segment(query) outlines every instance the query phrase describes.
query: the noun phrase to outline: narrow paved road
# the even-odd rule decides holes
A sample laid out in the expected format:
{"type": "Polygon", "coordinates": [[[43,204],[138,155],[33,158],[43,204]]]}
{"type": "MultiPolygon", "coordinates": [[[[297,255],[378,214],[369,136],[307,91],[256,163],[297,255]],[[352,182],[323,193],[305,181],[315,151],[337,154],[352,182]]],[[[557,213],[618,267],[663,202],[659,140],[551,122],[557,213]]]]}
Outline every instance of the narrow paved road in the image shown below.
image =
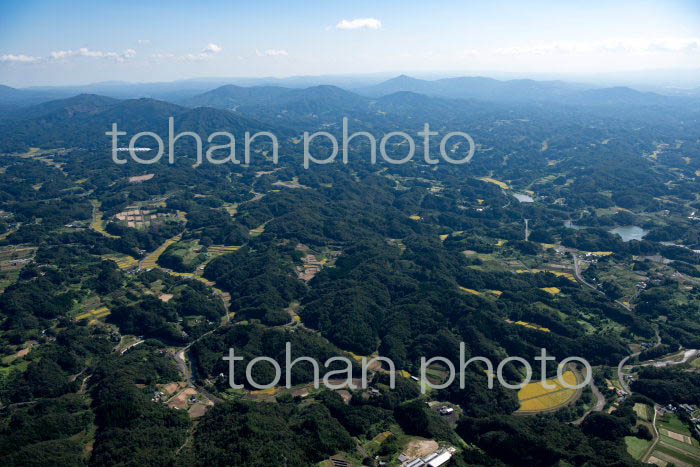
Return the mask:
{"type": "Polygon", "coordinates": [[[589,415],[594,412],[600,412],[604,409],[606,402],[606,398],[601,392],[595,384],[595,382],[592,378],[590,385],[592,391],[596,399],[595,405],[591,408],[578,419],[571,423],[574,425],[580,425],[585,419],[589,415]]]}
{"type": "Polygon", "coordinates": [[[654,416],[652,425],[654,431],[653,436],[654,434],[654,439],[652,443],[641,459],[641,461],[646,463],[654,450],[654,449],[660,438],[658,429],[656,424],[657,418],[657,407],[658,406],[654,405],[654,416]]]}
{"type": "MultiPolygon", "coordinates": [[[[574,268],[575,278],[582,284],[602,295],[606,297],[605,293],[598,289],[596,287],[585,281],[581,274],[580,260],[575,252],[571,251],[572,256],[574,261],[574,268]]],[[[620,300],[615,300],[613,301],[628,311],[632,311],[631,307],[620,300]]]]}
{"type": "Polygon", "coordinates": [[[208,391],[194,382],[189,366],[186,359],[186,354],[190,347],[195,343],[219,329],[224,326],[229,325],[228,319],[226,322],[222,322],[219,326],[209,331],[185,346],[176,351],[173,355],[179,370],[184,376],[188,386],[195,388],[197,391],[214,404],[223,402],[223,400],[212,394],[208,391]]]}
{"type": "Polygon", "coordinates": [[[529,219],[524,219],[525,225],[525,241],[528,241],[530,235],[529,226],[529,219]]]}
{"type": "MultiPolygon", "coordinates": [[[[631,391],[628,385],[623,378],[623,368],[629,359],[636,357],[641,354],[641,351],[630,354],[619,362],[617,372],[620,383],[624,390],[631,395],[631,391]]],[[[603,295],[605,294],[592,285],[585,281],[582,276],[579,259],[576,253],[572,251],[571,253],[574,261],[574,271],[576,279],[582,284],[590,288],[603,295]]],[[[656,342],[652,348],[658,347],[661,343],[661,339],[657,328],[656,330],[655,328],[656,342]]],[[[632,311],[631,307],[619,300],[615,300],[615,303],[623,307],[628,311],[632,311]]]]}
{"type": "MultiPolygon", "coordinates": [[[[626,363],[629,359],[633,358],[641,354],[641,351],[632,354],[626,357],[619,362],[617,371],[618,375],[618,379],[623,388],[628,394],[632,393],[630,388],[624,380],[623,375],[623,368],[626,363]]],[[[655,344],[652,348],[655,348],[661,345],[661,339],[659,334],[658,329],[655,329],[656,338],[657,340],[655,344]]]]}

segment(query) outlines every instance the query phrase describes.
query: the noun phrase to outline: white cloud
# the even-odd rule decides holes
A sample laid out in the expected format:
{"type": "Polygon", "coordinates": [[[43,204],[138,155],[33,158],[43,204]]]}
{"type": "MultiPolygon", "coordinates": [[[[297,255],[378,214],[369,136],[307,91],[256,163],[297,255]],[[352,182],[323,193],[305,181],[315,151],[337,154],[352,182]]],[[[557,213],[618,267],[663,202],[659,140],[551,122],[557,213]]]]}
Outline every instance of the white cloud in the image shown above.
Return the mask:
{"type": "Polygon", "coordinates": [[[136,43],[141,44],[150,44],[151,41],[148,39],[140,39],[136,41],[138,42],[136,43]]]}
{"type": "Polygon", "coordinates": [[[217,53],[221,51],[222,47],[216,44],[210,43],[205,48],[202,52],[203,53],[217,53]]]}
{"type": "Polygon", "coordinates": [[[288,56],[288,52],[286,50],[278,49],[268,49],[262,52],[256,49],[256,55],[260,57],[265,56],[288,56]]]}
{"type": "Polygon", "coordinates": [[[381,29],[381,21],[377,19],[373,18],[355,18],[357,19],[348,20],[342,19],[336,26],[337,29],[345,30],[366,29],[372,29],[376,30],[381,29]]]}
{"type": "Polygon", "coordinates": [[[133,49],[128,49],[121,53],[90,50],[87,48],[82,48],[75,50],[66,50],[52,51],[50,54],[50,58],[56,60],[63,60],[74,57],[101,58],[113,59],[119,62],[122,62],[127,59],[135,57],[136,51],[133,49]]]}
{"type": "Polygon", "coordinates": [[[17,55],[11,54],[8,54],[0,56],[0,62],[19,63],[29,63],[38,62],[40,59],[37,57],[29,56],[22,54],[17,55]]]}

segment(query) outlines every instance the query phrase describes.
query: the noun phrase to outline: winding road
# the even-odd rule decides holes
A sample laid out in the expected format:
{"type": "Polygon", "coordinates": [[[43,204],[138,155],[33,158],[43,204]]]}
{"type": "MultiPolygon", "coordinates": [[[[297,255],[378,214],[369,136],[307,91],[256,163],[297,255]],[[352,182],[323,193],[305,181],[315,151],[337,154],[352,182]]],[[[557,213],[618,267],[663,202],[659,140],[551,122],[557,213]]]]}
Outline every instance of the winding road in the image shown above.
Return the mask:
{"type": "MultiPolygon", "coordinates": [[[[635,357],[639,356],[641,353],[641,351],[632,354],[626,357],[619,362],[617,372],[619,381],[623,388],[628,394],[632,393],[628,385],[624,380],[623,376],[623,368],[628,360],[635,357]]],[[[659,329],[655,329],[656,341],[655,345],[650,348],[655,348],[661,345],[661,339],[658,330],[659,329]]]]}
{"type": "MultiPolygon", "coordinates": [[[[606,294],[589,283],[582,277],[580,261],[575,251],[569,250],[574,260],[574,273],[576,280],[585,286],[604,296],[606,294]]],[[[618,363],[617,372],[618,379],[622,387],[628,394],[632,394],[630,387],[624,379],[624,375],[623,371],[624,367],[629,360],[640,355],[642,351],[638,351],[627,356],[618,363]]],[[[601,411],[605,405],[605,398],[592,381],[591,386],[592,390],[598,399],[595,407],[589,411],[580,418],[573,423],[578,425],[584,420],[586,416],[595,411],[601,411]]],[[[656,344],[650,348],[655,348],[661,345],[661,339],[659,333],[658,328],[655,328],[656,344]]],[[[632,308],[620,300],[614,300],[614,302],[627,310],[631,312],[632,308]]]]}
{"type": "Polygon", "coordinates": [[[221,324],[216,328],[209,331],[193,341],[186,346],[176,351],[173,356],[180,372],[184,375],[186,381],[189,386],[194,388],[207,399],[214,404],[224,402],[219,397],[215,396],[202,387],[197,385],[192,378],[192,374],[186,360],[186,353],[193,344],[222,327],[228,324],[228,322],[221,324]]]}
{"type": "Polygon", "coordinates": [[[593,378],[590,383],[591,390],[596,398],[596,404],[582,415],[580,418],[570,423],[574,425],[580,425],[584,420],[587,416],[594,412],[601,412],[604,408],[606,404],[606,398],[598,388],[595,383],[593,378]]]}

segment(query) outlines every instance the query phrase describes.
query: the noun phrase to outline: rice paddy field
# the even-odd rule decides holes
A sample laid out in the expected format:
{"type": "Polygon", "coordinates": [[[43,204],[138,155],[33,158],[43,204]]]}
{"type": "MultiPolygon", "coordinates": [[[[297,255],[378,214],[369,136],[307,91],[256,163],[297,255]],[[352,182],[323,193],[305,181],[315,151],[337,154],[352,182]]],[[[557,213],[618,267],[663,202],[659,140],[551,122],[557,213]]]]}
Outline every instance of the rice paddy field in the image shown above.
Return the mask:
{"type": "Polygon", "coordinates": [[[511,187],[506,183],[490,177],[482,177],[484,178],[480,178],[480,180],[497,185],[503,189],[508,189],[511,187]]]}
{"type": "Polygon", "coordinates": [[[106,260],[111,260],[115,262],[119,268],[123,270],[127,270],[136,267],[138,264],[138,260],[130,256],[122,255],[124,256],[118,255],[103,255],[102,258],[106,260]]]}
{"type": "Polygon", "coordinates": [[[544,332],[551,332],[550,328],[543,327],[534,323],[524,322],[526,321],[516,321],[510,323],[526,327],[544,332]]]}
{"type": "Polygon", "coordinates": [[[257,236],[262,234],[265,230],[265,226],[264,224],[254,229],[251,229],[250,232],[250,236],[257,236]]]}
{"type": "Polygon", "coordinates": [[[519,269],[514,272],[519,274],[530,273],[541,273],[545,272],[553,274],[559,277],[565,277],[573,282],[577,282],[575,278],[571,273],[553,270],[547,269],[519,269]]]}
{"type": "MultiPolygon", "coordinates": [[[[539,381],[531,383],[522,388],[518,393],[518,399],[520,403],[520,407],[516,413],[521,412],[538,412],[549,411],[564,406],[573,400],[577,394],[577,390],[564,387],[557,378],[547,379],[546,383],[555,387],[548,389],[539,381]]],[[[562,376],[563,381],[570,385],[578,384],[576,374],[570,370],[565,372],[562,376]]]]}
{"type": "Polygon", "coordinates": [[[140,265],[141,269],[145,269],[146,270],[155,268],[157,260],[166,249],[173,244],[180,240],[180,235],[165,241],[162,245],[148,255],[141,261],[140,265]]]}
{"type": "Polygon", "coordinates": [[[697,440],[693,438],[686,424],[679,419],[675,414],[668,413],[657,420],[657,425],[660,435],[659,441],[650,456],[648,462],[652,462],[653,458],[658,459],[668,464],[672,463],[679,467],[700,465],[700,444],[697,440]]]}
{"type": "Polygon", "coordinates": [[[240,249],[242,246],[236,246],[216,245],[212,245],[207,248],[207,252],[217,256],[234,252],[240,249]]]}
{"type": "Polygon", "coordinates": [[[97,232],[107,237],[114,238],[119,238],[115,236],[106,232],[105,229],[105,222],[103,218],[103,213],[99,209],[101,204],[97,201],[93,201],[93,218],[91,224],[91,228],[97,232]]]}
{"type": "Polygon", "coordinates": [[[75,317],[75,320],[78,321],[86,319],[99,319],[103,318],[107,316],[111,313],[107,307],[100,307],[88,312],[83,313],[75,317]]]}
{"type": "Polygon", "coordinates": [[[9,246],[0,248],[0,293],[7,286],[14,282],[18,276],[21,269],[32,260],[36,251],[36,247],[26,247],[9,246]]]}
{"type": "Polygon", "coordinates": [[[459,289],[468,293],[470,293],[474,295],[481,295],[481,292],[478,291],[473,289],[462,287],[464,286],[459,286],[459,289]]]}

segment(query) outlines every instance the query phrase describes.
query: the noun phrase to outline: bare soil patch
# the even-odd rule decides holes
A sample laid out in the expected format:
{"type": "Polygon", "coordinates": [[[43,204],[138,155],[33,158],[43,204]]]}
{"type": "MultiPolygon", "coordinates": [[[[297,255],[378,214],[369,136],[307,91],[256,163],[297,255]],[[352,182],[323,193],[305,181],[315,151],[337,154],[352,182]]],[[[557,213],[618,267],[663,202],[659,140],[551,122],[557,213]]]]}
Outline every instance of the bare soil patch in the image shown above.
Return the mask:
{"type": "Polygon", "coordinates": [[[403,451],[405,455],[411,458],[419,457],[423,457],[437,450],[439,446],[437,442],[433,440],[428,440],[414,439],[408,443],[403,451]]]}

